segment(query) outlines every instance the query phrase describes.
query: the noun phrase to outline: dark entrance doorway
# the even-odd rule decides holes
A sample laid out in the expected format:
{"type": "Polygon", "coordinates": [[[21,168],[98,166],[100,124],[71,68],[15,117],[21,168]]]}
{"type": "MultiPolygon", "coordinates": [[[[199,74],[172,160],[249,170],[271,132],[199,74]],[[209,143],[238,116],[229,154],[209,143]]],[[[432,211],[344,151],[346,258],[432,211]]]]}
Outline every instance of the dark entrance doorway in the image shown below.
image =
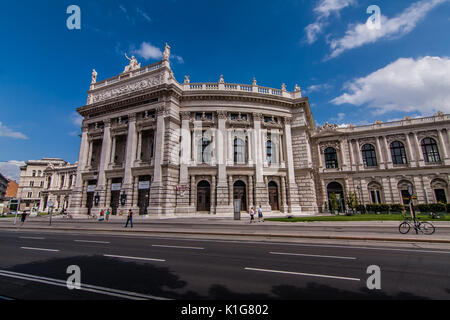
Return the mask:
{"type": "Polygon", "coordinates": [[[147,209],[149,205],[150,181],[150,176],[140,176],[139,178],[138,193],[138,201],[139,213],[140,215],[144,215],[148,213],[147,209]]]}
{"type": "Polygon", "coordinates": [[[278,188],[277,184],[274,182],[272,181],[268,183],[269,202],[272,211],[278,211],[279,209],[279,205],[278,188]]]}
{"type": "Polygon", "coordinates": [[[96,187],[97,181],[95,180],[89,180],[88,183],[87,189],[86,206],[88,210],[88,215],[91,215],[91,211],[94,204],[94,192],[96,187]]]}
{"type": "Polygon", "coordinates": [[[122,180],[122,178],[114,178],[112,179],[111,190],[111,202],[110,200],[111,214],[113,215],[117,215],[117,210],[119,206],[120,200],[120,192],[122,180]]]}
{"type": "Polygon", "coordinates": [[[327,185],[328,202],[328,207],[331,213],[331,207],[335,211],[341,212],[345,212],[345,204],[343,188],[341,184],[337,182],[332,182],[327,185]]]}
{"type": "Polygon", "coordinates": [[[235,182],[233,186],[233,192],[234,196],[233,197],[236,201],[236,199],[240,199],[241,201],[241,211],[247,211],[247,207],[246,190],[246,186],[244,182],[239,180],[235,182]]]}
{"type": "Polygon", "coordinates": [[[210,183],[204,180],[198,183],[197,188],[197,211],[210,211],[210,183]]]}

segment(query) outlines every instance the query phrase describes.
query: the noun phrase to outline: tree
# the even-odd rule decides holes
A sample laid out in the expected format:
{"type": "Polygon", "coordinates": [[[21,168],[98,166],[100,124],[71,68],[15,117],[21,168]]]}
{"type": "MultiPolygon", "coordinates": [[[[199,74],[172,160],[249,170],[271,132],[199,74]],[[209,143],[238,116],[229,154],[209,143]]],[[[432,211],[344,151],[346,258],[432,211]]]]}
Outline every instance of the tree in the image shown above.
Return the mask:
{"type": "Polygon", "coordinates": [[[339,203],[338,201],[335,193],[331,193],[330,196],[330,208],[331,212],[337,212],[339,208],[339,203]]]}
{"type": "Polygon", "coordinates": [[[346,200],[347,206],[352,210],[354,214],[359,207],[359,204],[360,206],[359,200],[355,192],[353,192],[348,196],[346,200]]]}

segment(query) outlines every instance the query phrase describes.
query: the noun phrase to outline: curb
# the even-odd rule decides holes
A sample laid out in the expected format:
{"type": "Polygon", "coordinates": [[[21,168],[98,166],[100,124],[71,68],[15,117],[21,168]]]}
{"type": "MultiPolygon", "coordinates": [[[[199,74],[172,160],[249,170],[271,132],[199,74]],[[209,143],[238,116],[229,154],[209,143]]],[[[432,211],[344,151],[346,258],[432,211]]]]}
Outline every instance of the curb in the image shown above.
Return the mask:
{"type": "MultiPolygon", "coordinates": [[[[200,231],[201,232],[188,231],[152,230],[136,230],[136,229],[131,232],[138,233],[167,234],[207,235],[228,236],[257,237],[289,238],[306,239],[327,239],[350,240],[361,240],[384,241],[409,242],[445,243],[450,243],[450,239],[421,239],[386,237],[347,236],[305,235],[279,234],[266,234],[260,233],[244,234],[240,234],[228,232],[208,232],[200,231]]],[[[86,228],[69,228],[65,227],[61,228],[43,227],[28,227],[24,230],[42,230],[65,231],[88,231],[111,232],[118,232],[122,233],[126,232],[130,232],[129,229],[124,230],[122,229],[108,229],[86,228]]],[[[19,229],[16,227],[10,227],[0,226],[0,229],[19,229]]]]}

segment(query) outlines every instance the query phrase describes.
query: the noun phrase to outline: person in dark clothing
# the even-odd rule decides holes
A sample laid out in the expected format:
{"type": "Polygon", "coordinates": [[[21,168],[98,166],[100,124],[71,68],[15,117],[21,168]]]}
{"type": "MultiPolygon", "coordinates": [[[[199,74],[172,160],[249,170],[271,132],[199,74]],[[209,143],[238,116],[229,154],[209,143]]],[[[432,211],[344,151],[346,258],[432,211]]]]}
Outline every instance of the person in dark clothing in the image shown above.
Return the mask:
{"type": "Polygon", "coordinates": [[[133,227],[133,223],[132,216],[133,218],[133,213],[131,209],[129,209],[127,217],[126,225],[124,226],[126,229],[126,226],[127,228],[129,221],[132,229],[133,227]]]}
{"type": "Polygon", "coordinates": [[[27,215],[28,214],[24,211],[23,210],[21,217],[21,226],[23,226],[25,222],[27,215]]]}

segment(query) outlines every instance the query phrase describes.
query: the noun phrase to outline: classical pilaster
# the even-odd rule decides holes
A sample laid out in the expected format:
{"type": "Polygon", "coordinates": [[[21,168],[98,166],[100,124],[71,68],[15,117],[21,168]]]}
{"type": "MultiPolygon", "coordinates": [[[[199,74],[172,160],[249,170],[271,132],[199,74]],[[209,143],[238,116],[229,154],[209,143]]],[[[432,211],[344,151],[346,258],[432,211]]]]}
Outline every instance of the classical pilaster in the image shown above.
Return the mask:
{"type": "Polygon", "coordinates": [[[232,192],[227,184],[227,173],[226,169],[227,161],[227,149],[228,151],[227,142],[227,138],[226,123],[227,115],[225,111],[218,111],[217,113],[218,123],[217,142],[216,146],[218,146],[216,151],[217,157],[218,178],[216,192],[217,190],[217,194],[216,213],[221,214],[233,215],[233,209],[232,204],[227,203],[227,198],[232,192]]]}
{"type": "Polygon", "coordinates": [[[251,176],[248,176],[248,192],[249,208],[253,206],[254,208],[254,201],[253,194],[254,190],[253,183],[253,176],[249,175],[251,176]]]}
{"type": "Polygon", "coordinates": [[[299,214],[301,211],[299,200],[298,187],[295,178],[294,164],[293,155],[292,145],[291,126],[291,118],[284,118],[284,131],[286,151],[287,169],[287,176],[289,200],[288,204],[289,206],[289,212],[295,214],[299,214]]]}
{"type": "Polygon", "coordinates": [[[215,214],[216,212],[216,176],[213,175],[211,181],[212,179],[211,186],[211,198],[210,204],[211,202],[211,208],[210,212],[211,214],[215,214]]]}
{"type": "Polygon", "coordinates": [[[105,171],[108,167],[110,157],[111,143],[111,119],[105,119],[104,122],[104,126],[102,146],[101,150],[100,163],[98,174],[97,186],[95,193],[99,195],[100,197],[99,205],[92,208],[92,213],[98,214],[102,208],[101,209],[101,204],[105,203],[106,189],[106,182],[105,171]]]}
{"type": "MultiPolygon", "coordinates": [[[[190,112],[180,112],[181,120],[181,129],[180,135],[181,139],[180,146],[180,167],[179,182],[179,186],[185,185],[187,187],[189,184],[188,167],[191,160],[191,143],[190,120],[190,112]]],[[[189,198],[186,193],[184,197],[177,195],[177,204],[175,212],[178,213],[189,213],[193,212],[192,207],[189,202],[189,198]]],[[[213,206],[210,207],[214,208],[213,206]]]]}
{"type": "Polygon", "coordinates": [[[418,165],[418,163],[416,160],[414,156],[414,151],[411,142],[410,138],[409,133],[405,133],[407,147],[406,145],[408,160],[409,165],[413,167],[418,165]]]}
{"type": "Polygon", "coordinates": [[[414,140],[416,149],[416,153],[418,156],[418,165],[421,167],[423,167],[425,163],[424,160],[423,154],[421,148],[418,137],[416,132],[413,132],[414,140]]]}
{"type": "Polygon", "coordinates": [[[286,179],[283,175],[281,178],[280,192],[281,194],[281,206],[280,211],[286,213],[288,212],[288,209],[286,195],[286,179]]]}
{"type": "Polygon", "coordinates": [[[162,170],[161,166],[163,162],[164,149],[164,145],[165,121],[166,111],[164,106],[159,106],[156,111],[156,122],[157,126],[156,131],[154,149],[155,150],[154,157],[154,170],[153,181],[150,188],[150,197],[149,214],[158,214],[162,213],[162,194],[163,190],[162,177],[162,170]]]}
{"type": "Polygon", "coordinates": [[[255,156],[256,167],[255,172],[255,195],[254,204],[257,206],[261,205],[263,212],[270,212],[271,209],[269,204],[267,184],[264,182],[263,169],[264,157],[266,151],[264,137],[261,128],[261,122],[263,118],[262,114],[254,113],[253,116],[253,122],[254,126],[253,137],[254,144],[253,149],[255,156]]]}
{"type": "Polygon", "coordinates": [[[125,207],[124,210],[132,209],[135,213],[138,208],[135,204],[133,207],[132,201],[133,185],[132,168],[134,165],[136,159],[135,159],[137,143],[136,124],[136,114],[130,114],[129,116],[127,142],[126,149],[125,168],[124,179],[122,187],[122,192],[126,194],[127,196],[125,207]]]}
{"type": "MultiPolygon", "coordinates": [[[[383,136],[383,142],[385,147],[386,153],[387,155],[387,152],[390,152],[390,150],[387,140],[386,136],[383,136]]],[[[389,169],[393,168],[393,164],[390,158],[391,157],[387,157],[386,162],[386,168],[389,169]]]]}
{"type": "Polygon", "coordinates": [[[440,150],[442,150],[442,156],[443,156],[441,160],[446,165],[450,164],[450,160],[448,154],[447,147],[445,142],[443,133],[441,132],[445,129],[439,130],[438,128],[438,138],[439,142],[440,150]]]}
{"type": "Polygon", "coordinates": [[[384,153],[381,146],[380,141],[379,142],[380,137],[375,137],[376,143],[377,154],[379,158],[379,167],[380,169],[384,169],[387,168],[387,162],[389,158],[387,153],[386,152],[386,157],[385,159],[384,153]]]}

